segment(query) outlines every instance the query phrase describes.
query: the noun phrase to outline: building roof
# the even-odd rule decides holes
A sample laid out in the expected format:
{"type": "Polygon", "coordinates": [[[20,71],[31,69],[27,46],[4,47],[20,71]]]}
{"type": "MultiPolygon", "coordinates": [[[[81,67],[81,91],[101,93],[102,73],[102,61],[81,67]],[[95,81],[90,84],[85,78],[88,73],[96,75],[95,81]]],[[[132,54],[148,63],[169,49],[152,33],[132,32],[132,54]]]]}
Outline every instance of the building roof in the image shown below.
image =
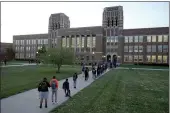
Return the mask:
{"type": "Polygon", "coordinates": [[[169,34],[169,27],[156,27],[154,28],[144,28],[130,29],[125,29],[123,30],[123,34],[124,36],[139,35],[156,35],[169,34]]]}

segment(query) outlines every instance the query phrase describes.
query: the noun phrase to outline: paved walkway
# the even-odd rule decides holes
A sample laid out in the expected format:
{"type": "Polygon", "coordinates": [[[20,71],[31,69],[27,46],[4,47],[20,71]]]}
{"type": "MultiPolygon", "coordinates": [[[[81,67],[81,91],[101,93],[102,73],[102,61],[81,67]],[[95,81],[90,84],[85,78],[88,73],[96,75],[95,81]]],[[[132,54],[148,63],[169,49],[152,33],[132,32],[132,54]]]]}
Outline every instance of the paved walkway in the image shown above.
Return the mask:
{"type": "MultiPolygon", "coordinates": [[[[14,64],[6,65],[6,66],[4,65],[0,66],[4,68],[7,67],[11,67],[24,66],[37,65],[36,63],[30,63],[32,64],[26,63],[23,63],[19,64],[14,64]]],[[[64,66],[72,66],[70,65],[61,65],[64,66]]],[[[85,66],[88,67],[93,67],[91,66],[85,66]]],[[[40,65],[44,65],[42,64],[37,64],[40,65]]],[[[78,66],[78,65],[77,64],[77,66],[78,66]]]]}
{"type": "Polygon", "coordinates": [[[140,70],[147,70],[160,71],[169,71],[169,69],[159,69],[147,68],[132,68],[122,67],[118,67],[114,69],[127,69],[140,70]]]}
{"type": "Polygon", "coordinates": [[[24,63],[23,64],[19,64],[15,65],[17,64],[6,65],[6,66],[4,65],[0,66],[5,68],[6,67],[12,67],[23,66],[36,65],[38,64],[33,63],[35,64],[24,63]]]}
{"type": "MultiPolygon", "coordinates": [[[[38,93],[37,89],[34,89],[27,91],[26,92],[15,95],[1,100],[1,113],[47,113],[59,105],[60,105],[64,102],[70,98],[66,97],[65,98],[64,90],[63,92],[62,85],[65,80],[61,80],[60,82],[59,80],[58,100],[58,104],[52,104],[51,99],[51,90],[49,94],[48,108],[44,108],[44,105],[42,109],[39,108],[39,100],[38,93]]],[[[68,78],[70,84],[71,96],[75,95],[77,93],[81,90],[89,85],[94,81],[92,77],[92,74],[93,73],[89,72],[89,79],[88,81],[84,81],[84,78],[82,74],[81,73],[78,77],[77,84],[77,89],[74,89],[73,86],[73,82],[72,77],[68,78]]],[[[107,70],[104,74],[109,71],[107,70]]]]}

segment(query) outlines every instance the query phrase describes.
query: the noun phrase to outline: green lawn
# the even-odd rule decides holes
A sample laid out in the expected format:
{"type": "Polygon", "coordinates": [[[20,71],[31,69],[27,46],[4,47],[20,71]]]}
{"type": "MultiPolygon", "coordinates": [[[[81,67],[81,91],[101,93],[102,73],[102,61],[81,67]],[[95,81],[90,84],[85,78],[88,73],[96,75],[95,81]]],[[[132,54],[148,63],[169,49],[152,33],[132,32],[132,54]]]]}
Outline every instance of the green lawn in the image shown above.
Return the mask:
{"type": "Polygon", "coordinates": [[[127,64],[122,64],[118,67],[123,67],[136,68],[147,68],[160,69],[169,69],[169,66],[153,66],[145,65],[141,65],[127,64]]]}
{"type": "Polygon", "coordinates": [[[88,87],[84,89],[70,99],[65,103],[52,111],[52,113],[168,113],[169,111],[169,86],[169,72],[167,71],[143,71],[137,70],[112,70],[105,75],[101,78],[93,83],[88,87]]]}
{"type": "Polygon", "coordinates": [[[2,98],[10,96],[24,91],[27,90],[37,87],[38,83],[44,78],[42,77],[47,77],[49,81],[54,75],[55,75],[58,80],[59,80],[72,76],[74,72],[80,73],[81,71],[81,67],[79,66],[71,67],[73,66],[63,66],[61,69],[61,73],[56,73],[56,68],[55,68],[51,66],[42,65],[40,66],[33,66],[15,67],[9,67],[1,68],[1,95],[0,97],[2,98]]]}

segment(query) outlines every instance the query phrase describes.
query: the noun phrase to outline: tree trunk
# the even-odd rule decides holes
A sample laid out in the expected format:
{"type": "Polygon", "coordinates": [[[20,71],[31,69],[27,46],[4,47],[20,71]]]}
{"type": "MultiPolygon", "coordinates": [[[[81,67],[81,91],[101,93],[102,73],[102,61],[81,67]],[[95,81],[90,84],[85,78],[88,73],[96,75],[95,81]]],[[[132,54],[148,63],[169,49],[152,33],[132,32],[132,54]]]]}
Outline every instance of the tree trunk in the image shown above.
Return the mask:
{"type": "Polygon", "coordinates": [[[60,69],[61,65],[57,65],[57,72],[60,73],[60,69]]]}

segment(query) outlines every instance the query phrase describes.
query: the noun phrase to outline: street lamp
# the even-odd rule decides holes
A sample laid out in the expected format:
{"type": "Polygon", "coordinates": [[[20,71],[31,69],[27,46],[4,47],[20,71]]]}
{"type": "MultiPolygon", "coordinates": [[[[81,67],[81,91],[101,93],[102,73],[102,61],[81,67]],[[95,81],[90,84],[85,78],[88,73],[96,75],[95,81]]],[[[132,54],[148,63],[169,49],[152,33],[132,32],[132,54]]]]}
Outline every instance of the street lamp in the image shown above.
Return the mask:
{"type": "Polygon", "coordinates": [[[103,61],[105,61],[105,56],[106,58],[105,54],[103,57],[102,55],[103,61]]]}

